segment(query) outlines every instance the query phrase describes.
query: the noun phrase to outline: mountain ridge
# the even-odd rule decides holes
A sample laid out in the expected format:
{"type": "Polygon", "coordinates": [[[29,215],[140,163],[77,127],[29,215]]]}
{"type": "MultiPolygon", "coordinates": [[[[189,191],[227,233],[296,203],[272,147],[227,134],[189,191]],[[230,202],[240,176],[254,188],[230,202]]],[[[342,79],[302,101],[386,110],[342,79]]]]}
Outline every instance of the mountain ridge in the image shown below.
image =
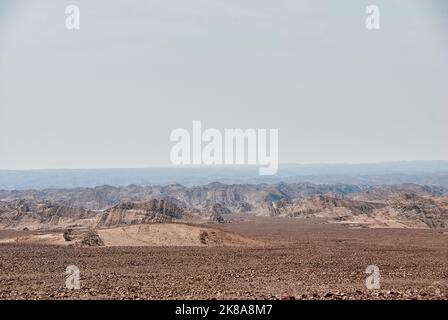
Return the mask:
{"type": "Polygon", "coordinates": [[[448,161],[441,160],[439,161],[410,161],[362,164],[311,164],[307,165],[291,164],[280,165],[277,174],[272,176],[259,176],[257,166],[215,166],[150,168],[80,169],[5,170],[0,170],[0,190],[14,190],[58,188],[94,187],[103,185],[120,186],[127,186],[132,184],[148,186],[174,184],[179,183],[187,186],[202,185],[218,181],[228,184],[261,183],[277,183],[281,182],[294,183],[298,182],[364,184],[374,185],[408,183],[448,186],[448,161]]]}
{"type": "Polygon", "coordinates": [[[132,185],[125,187],[114,187],[108,186],[89,188],[32,190],[22,191],[0,191],[0,225],[4,228],[30,228],[30,224],[36,228],[77,227],[108,227],[159,222],[199,220],[204,221],[225,222],[225,216],[233,213],[296,218],[318,218],[333,222],[365,226],[443,228],[448,227],[448,189],[437,186],[424,186],[413,184],[374,186],[364,186],[340,184],[322,185],[307,183],[294,183],[229,185],[216,182],[201,186],[187,187],[179,184],[147,187],[132,185]]]}

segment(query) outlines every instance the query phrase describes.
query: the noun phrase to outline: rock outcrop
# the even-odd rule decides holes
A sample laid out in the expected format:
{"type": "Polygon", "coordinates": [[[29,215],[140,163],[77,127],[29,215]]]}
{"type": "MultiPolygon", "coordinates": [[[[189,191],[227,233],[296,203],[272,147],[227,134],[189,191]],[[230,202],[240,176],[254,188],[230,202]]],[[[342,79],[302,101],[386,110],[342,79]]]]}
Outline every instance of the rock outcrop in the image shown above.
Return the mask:
{"type": "Polygon", "coordinates": [[[101,227],[106,226],[128,225],[133,224],[142,224],[156,222],[165,222],[183,218],[184,210],[171,202],[164,200],[152,199],[154,200],[139,202],[125,202],[108,209],[101,213],[97,226],[101,227]]]}

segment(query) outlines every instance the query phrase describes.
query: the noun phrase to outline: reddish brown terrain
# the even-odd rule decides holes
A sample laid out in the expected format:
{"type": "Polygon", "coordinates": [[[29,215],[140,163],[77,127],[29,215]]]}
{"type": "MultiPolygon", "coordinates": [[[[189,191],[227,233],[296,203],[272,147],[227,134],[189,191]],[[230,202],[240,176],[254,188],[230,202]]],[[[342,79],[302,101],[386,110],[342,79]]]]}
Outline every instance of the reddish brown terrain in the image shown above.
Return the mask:
{"type": "MultiPolygon", "coordinates": [[[[238,215],[227,216],[230,222],[223,224],[208,224],[199,228],[221,231],[239,237],[237,243],[212,243],[206,240],[198,245],[164,246],[65,246],[24,243],[5,243],[0,245],[0,299],[171,299],[252,299],[448,299],[448,232],[443,230],[419,229],[360,229],[313,219],[295,219],[238,215]],[[70,290],[65,288],[65,270],[68,265],[77,265],[81,273],[81,290],[70,290]],[[373,264],[380,268],[380,290],[369,290],[365,288],[366,267],[373,264]]],[[[1,231],[0,236],[3,240],[37,232],[23,231],[1,231]]]]}

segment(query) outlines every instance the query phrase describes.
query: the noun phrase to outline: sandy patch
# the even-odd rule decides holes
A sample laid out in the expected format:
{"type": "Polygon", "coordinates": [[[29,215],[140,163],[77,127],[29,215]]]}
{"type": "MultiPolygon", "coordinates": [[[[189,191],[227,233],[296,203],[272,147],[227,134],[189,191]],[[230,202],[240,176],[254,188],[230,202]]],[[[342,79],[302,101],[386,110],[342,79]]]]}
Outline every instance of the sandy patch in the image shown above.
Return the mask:
{"type": "Polygon", "coordinates": [[[211,246],[253,246],[262,245],[259,241],[236,234],[212,228],[182,224],[174,224],[169,223],[165,224],[154,224],[138,225],[96,230],[106,246],[211,246]]]}
{"type": "Polygon", "coordinates": [[[0,238],[0,244],[5,243],[36,244],[48,245],[77,246],[262,246],[263,242],[231,232],[221,230],[212,228],[193,225],[170,223],[156,223],[154,224],[144,224],[93,230],[83,229],[79,229],[72,232],[69,237],[64,237],[64,232],[43,232],[21,235],[13,234],[0,238]],[[66,238],[71,238],[69,242],[66,238]]]}
{"type": "Polygon", "coordinates": [[[69,243],[64,240],[62,233],[49,233],[47,234],[35,234],[22,236],[18,236],[9,238],[0,239],[0,244],[5,243],[10,243],[31,244],[54,245],[68,245],[69,243]]]}

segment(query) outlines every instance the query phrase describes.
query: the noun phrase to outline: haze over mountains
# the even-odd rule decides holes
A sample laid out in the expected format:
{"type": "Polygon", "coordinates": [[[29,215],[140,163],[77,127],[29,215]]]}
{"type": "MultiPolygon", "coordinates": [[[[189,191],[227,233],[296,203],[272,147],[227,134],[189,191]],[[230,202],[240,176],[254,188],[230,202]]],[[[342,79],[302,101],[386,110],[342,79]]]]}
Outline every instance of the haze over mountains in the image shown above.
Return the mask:
{"type": "Polygon", "coordinates": [[[435,185],[448,187],[448,161],[407,161],[403,162],[377,163],[373,164],[325,164],[303,165],[290,164],[281,165],[277,174],[272,176],[259,176],[257,167],[242,166],[222,167],[188,167],[117,169],[63,169],[41,170],[0,170],[0,190],[13,190],[59,188],[94,187],[105,185],[115,186],[142,185],[154,185],[181,184],[186,186],[201,185],[218,181],[229,184],[251,183],[308,182],[322,184],[332,184],[337,183],[375,185],[409,183],[414,183],[424,185],[435,185]]]}
{"type": "Polygon", "coordinates": [[[446,228],[448,224],[448,161],[442,161],[350,165],[283,165],[277,175],[271,177],[259,176],[257,168],[241,167],[134,169],[37,170],[33,171],[0,171],[0,226],[13,229],[99,228],[172,221],[199,221],[226,222],[226,215],[233,213],[296,218],[317,218],[332,222],[347,223],[354,226],[375,227],[446,228]]]}

